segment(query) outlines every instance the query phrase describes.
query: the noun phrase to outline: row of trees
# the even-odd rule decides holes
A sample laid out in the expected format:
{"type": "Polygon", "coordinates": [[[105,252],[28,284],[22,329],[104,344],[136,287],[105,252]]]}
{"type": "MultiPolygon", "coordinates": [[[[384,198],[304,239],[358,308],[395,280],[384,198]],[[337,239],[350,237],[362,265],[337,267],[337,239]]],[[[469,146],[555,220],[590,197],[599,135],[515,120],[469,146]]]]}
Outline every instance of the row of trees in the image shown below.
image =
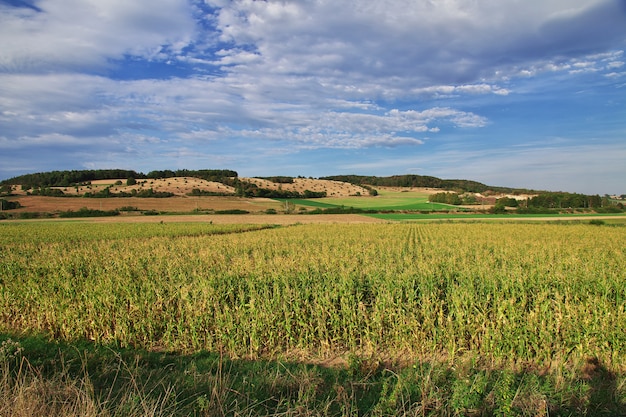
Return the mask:
{"type": "Polygon", "coordinates": [[[527,206],[530,207],[557,208],[597,208],[612,205],[612,202],[608,198],[603,199],[598,195],[586,195],[573,193],[555,192],[551,192],[549,193],[542,193],[528,200],[527,206]]]}
{"type": "Polygon", "coordinates": [[[144,175],[131,170],[110,169],[112,170],[83,170],[61,171],[56,171],[28,174],[16,177],[2,181],[2,184],[15,185],[22,185],[23,189],[58,187],[65,187],[73,185],[86,183],[97,180],[127,178],[132,177],[136,178],[144,175]]]}
{"type": "Polygon", "coordinates": [[[159,170],[150,172],[143,178],[154,179],[180,177],[190,177],[202,179],[209,181],[222,182],[231,180],[238,177],[238,173],[236,171],[223,169],[214,169],[192,170],[183,169],[181,170],[159,170]]]}
{"type": "Polygon", "coordinates": [[[336,176],[321,177],[321,179],[340,181],[362,186],[365,184],[373,186],[404,187],[418,187],[437,188],[455,190],[462,192],[484,192],[490,190],[509,193],[518,192],[524,192],[528,191],[503,187],[495,187],[486,185],[475,181],[455,179],[442,179],[430,176],[412,175],[398,175],[385,177],[350,175],[340,175],[336,176]]]}
{"type": "Polygon", "coordinates": [[[283,198],[287,199],[294,198],[320,198],[328,196],[325,191],[321,192],[317,192],[306,190],[302,193],[296,191],[278,190],[273,190],[259,187],[255,184],[237,180],[233,185],[235,188],[235,195],[242,197],[252,197],[275,198],[283,198]]]}
{"type": "Polygon", "coordinates": [[[434,202],[455,205],[469,205],[478,204],[478,200],[473,194],[469,193],[465,193],[461,194],[452,192],[441,192],[429,196],[429,202],[434,202]]]}
{"type": "Polygon", "coordinates": [[[283,184],[290,184],[294,183],[294,179],[293,177],[285,176],[273,176],[269,177],[255,177],[257,178],[266,180],[270,181],[274,183],[283,184]]]}
{"type": "MultiPolygon", "coordinates": [[[[174,196],[174,194],[170,192],[164,192],[156,191],[152,188],[140,190],[139,191],[134,189],[129,192],[125,192],[121,191],[116,193],[111,192],[110,187],[108,187],[96,192],[85,192],[82,196],[86,198],[101,198],[124,197],[158,198],[162,198],[174,196]]],[[[49,188],[35,188],[28,192],[29,195],[52,197],[68,197],[61,189],[55,188],[49,188]]],[[[68,195],[74,198],[76,195],[68,195]]]]}
{"type": "Polygon", "coordinates": [[[11,178],[1,182],[1,186],[16,185],[22,185],[23,189],[27,190],[36,188],[41,189],[53,187],[65,187],[89,183],[90,181],[113,179],[150,179],[180,177],[191,177],[220,182],[231,180],[239,175],[236,171],[228,170],[214,170],[210,169],[198,170],[173,170],[153,171],[145,174],[131,170],[111,169],[105,170],[82,170],[54,171],[39,173],[28,174],[11,178]]]}
{"type": "MultiPolygon", "coordinates": [[[[601,198],[599,195],[586,195],[573,193],[557,192],[541,193],[527,200],[518,201],[517,199],[510,197],[503,197],[496,200],[495,205],[492,211],[497,213],[506,211],[506,208],[517,208],[521,212],[535,212],[539,210],[580,209],[614,209],[621,210],[624,208],[622,203],[616,203],[606,196],[601,198]]],[[[454,205],[469,204],[476,204],[476,199],[468,194],[460,194],[452,192],[443,192],[429,196],[429,201],[454,205]]]]}

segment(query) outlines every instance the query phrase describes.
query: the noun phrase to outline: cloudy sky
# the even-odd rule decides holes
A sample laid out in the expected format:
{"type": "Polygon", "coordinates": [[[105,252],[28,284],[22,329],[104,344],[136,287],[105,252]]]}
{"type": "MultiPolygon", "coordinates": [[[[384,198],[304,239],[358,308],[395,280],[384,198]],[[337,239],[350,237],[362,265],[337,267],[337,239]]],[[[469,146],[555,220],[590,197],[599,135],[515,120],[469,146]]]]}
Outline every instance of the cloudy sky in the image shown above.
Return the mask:
{"type": "Polygon", "coordinates": [[[242,176],[299,175],[316,177],[340,174],[378,175],[413,174],[469,179],[495,185],[589,193],[626,193],[626,0],[609,0],[101,0],[0,0],[0,179],[47,170],[121,168],[146,172],[159,169],[234,169],[242,176]]]}

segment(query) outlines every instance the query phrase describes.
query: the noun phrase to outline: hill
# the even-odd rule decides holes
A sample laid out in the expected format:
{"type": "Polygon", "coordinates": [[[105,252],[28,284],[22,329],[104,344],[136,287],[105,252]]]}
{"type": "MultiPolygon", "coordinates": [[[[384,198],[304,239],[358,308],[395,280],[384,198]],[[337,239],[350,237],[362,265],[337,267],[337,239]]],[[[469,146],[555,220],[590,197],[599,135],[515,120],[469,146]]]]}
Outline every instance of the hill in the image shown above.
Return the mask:
{"type": "Polygon", "coordinates": [[[531,190],[497,186],[489,186],[476,181],[459,179],[442,179],[430,176],[412,175],[397,175],[385,177],[350,175],[340,175],[336,176],[320,177],[323,179],[345,182],[357,185],[361,185],[393,187],[408,187],[431,188],[450,190],[461,192],[483,193],[490,191],[497,193],[508,193],[513,194],[517,193],[524,194],[533,193],[531,190]]]}
{"type": "MultiPolygon", "coordinates": [[[[317,179],[285,176],[271,177],[239,178],[237,171],[216,169],[194,170],[158,170],[145,174],[131,170],[109,169],[105,170],[87,170],[53,171],[22,175],[1,181],[1,186],[17,186],[25,190],[40,188],[79,187],[78,193],[89,185],[114,184],[118,181],[125,185],[128,179],[137,180],[139,184],[146,184],[138,180],[150,180],[155,189],[164,190],[178,195],[190,193],[194,188],[188,189],[192,179],[204,180],[209,183],[222,183],[226,188],[217,188],[216,184],[194,183],[201,190],[228,194],[237,192],[238,185],[243,182],[265,190],[281,190],[302,193],[306,190],[317,193],[325,191],[328,196],[366,195],[371,187],[397,187],[430,188],[467,192],[484,193],[490,191],[497,193],[530,193],[530,190],[488,185],[471,180],[455,179],[442,179],[430,176],[412,175],[397,175],[385,177],[352,175],[341,175],[321,177],[317,179]]],[[[135,187],[130,189],[119,189],[125,191],[139,188],[135,187]]]]}

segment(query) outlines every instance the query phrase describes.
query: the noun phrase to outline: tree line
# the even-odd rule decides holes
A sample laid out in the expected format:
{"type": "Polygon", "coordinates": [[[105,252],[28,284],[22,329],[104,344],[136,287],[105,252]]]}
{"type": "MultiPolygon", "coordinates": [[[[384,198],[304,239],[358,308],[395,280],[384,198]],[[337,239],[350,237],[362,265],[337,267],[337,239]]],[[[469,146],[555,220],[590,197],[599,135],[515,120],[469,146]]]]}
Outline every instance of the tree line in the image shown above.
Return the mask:
{"type": "MultiPolygon", "coordinates": [[[[530,199],[519,201],[511,197],[503,197],[496,200],[495,206],[492,211],[497,212],[505,212],[507,207],[512,208],[517,208],[518,213],[535,213],[539,211],[555,211],[569,209],[587,209],[604,211],[623,210],[625,206],[620,202],[614,202],[610,198],[597,195],[587,195],[575,193],[559,192],[544,192],[538,194],[530,199]]],[[[454,205],[469,204],[475,204],[477,201],[470,201],[467,194],[462,194],[451,192],[441,192],[429,196],[429,201],[454,205]]]]}
{"type": "Polygon", "coordinates": [[[231,185],[235,187],[235,195],[242,197],[282,198],[284,199],[301,198],[322,198],[327,196],[326,191],[316,192],[308,190],[305,190],[301,193],[296,191],[280,190],[275,190],[258,187],[256,184],[237,180],[231,185]]]}
{"type": "Polygon", "coordinates": [[[237,172],[232,170],[218,169],[188,170],[184,169],[180,170],[162,170],[152,171],[146,174],[132,170],[112,169],[105,169],[101,170],[77,170],[55,171],[27,174],[11,178],[0,182],[1,185],[21,185],[25,189],[32,189],[36,188],[43,189],[51,187],[66,187],[84,184],[98,180],[121,179],[152,179],[178,177],[193,177],[210,181],[223,182],[223,180],[229,180],[238,176],[237,172]]]}
{"type": "Polygon", "coordinates": [[[412,175],[397,175],[385,177],[352,175],[341,175],[322,177],[320,179],[332,180],[345,182],[361,186],[366,185],[375,186],[398,187],[413,187],[436,188],[455,190],[463,192],[483,192],[491,190],[493,191],[510,193],[519,192],[528,192],[528,190],[489,186],[482,183],[470,180],[454,179],[442,179],[432,176],[412,175]]]}

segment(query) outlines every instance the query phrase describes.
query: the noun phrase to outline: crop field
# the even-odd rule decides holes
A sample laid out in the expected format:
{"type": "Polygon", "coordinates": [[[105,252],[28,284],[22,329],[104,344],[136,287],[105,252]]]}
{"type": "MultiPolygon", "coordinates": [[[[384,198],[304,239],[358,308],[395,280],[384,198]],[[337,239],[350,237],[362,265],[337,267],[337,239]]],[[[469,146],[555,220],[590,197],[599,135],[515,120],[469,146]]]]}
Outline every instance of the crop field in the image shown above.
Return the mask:
{"type": "MultiPolygon", "coordinates": [[[[38,376],[57,368],[74,378],[90,378],[92,397],[109,396],[99,407],[139,407],[153,401],[168,415],[604,415],[618,415],[626,406],[626,227],[583,224],[408,223],[404,224],[303,224],[287,226],[192,224],[109,224],[48,222],[24,223],[0,223],[0,352],[5,358],[3,386],[15,387],[9,377],[25,367],[10,368],[9,354],[27,357],[38,376]],[[146,389],[127,401],[110,393],[118,375],[146,389]],[[52,353],[68,345],[65,363],[52,353]],[[111,372],[111,356],[125,360],[111,372]],[[27,349],[9,349],[16,339],[27,349]],[[167,375],[158,370],[170,362],[167,375]]],[[[0,385],[0,416],[3,405],[0,385]]]]}

